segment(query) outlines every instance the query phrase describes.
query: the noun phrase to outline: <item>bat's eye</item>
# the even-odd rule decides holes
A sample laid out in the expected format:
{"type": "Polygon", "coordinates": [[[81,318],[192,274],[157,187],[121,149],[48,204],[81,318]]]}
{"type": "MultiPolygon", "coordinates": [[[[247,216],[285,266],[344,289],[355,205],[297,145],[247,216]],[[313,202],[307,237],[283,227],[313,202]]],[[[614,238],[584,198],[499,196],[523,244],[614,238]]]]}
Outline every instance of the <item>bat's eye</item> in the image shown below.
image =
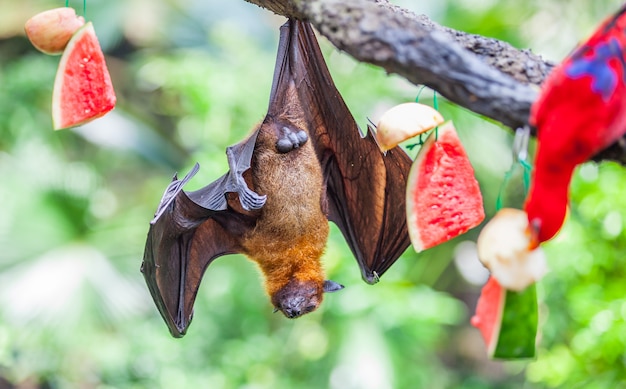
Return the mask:
{"type": "Polygon", "coordinates": [[[307,312],[311,312],[316,309],[316,306],[314,305],[310,305],[305,308],[306,313],[307,312]]]}

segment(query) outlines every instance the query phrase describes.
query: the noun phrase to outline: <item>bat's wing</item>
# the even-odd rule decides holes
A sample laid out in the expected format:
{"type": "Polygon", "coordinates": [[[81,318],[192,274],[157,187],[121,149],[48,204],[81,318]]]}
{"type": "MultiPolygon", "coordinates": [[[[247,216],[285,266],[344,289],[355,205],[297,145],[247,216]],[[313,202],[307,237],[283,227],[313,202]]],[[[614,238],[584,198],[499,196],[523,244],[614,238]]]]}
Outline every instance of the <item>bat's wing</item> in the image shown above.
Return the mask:
{"type": "Polygon", "coordinates": [[[281,29],[279,52],[270,101],[270,114],[276,97],[281,95],[277,91],[284,90],[287,83],[295,83],[310,135],[320,161],[326,182],[329,219],[338,225],[356,258],[366,282],[373,283],[391,266],[410,244],[406,223],[405,197],[406,193],[406,182],[412,161],[402,149],[396,147],[384,154],[380,151],[371,132],[363,137],[354,119],[335,86],[328,70],[311,26],[305,22],[290,20],[281,29]]]}
{"type": "Polygon", "coordinates": [[[196,174],[199,168],[198,164],[180,181],[176,176],[165,192],[149,228],[142,266],[142,271],[154,301],[174,337],[183,337],[193,315],[193,306],[203,274],[209,264],[216,258],[222,255],[241,252],[239,239],[246,230],[253,227],[255,219],[254,209],[260,208],[265,203],[265,196],[259,196],[248,187],[242,174],[250,167],[257,132],[242,142],[227,149],[230,171],[219,179],[198,191],[188,193],[182,190],[183,186],[196,174]]]}

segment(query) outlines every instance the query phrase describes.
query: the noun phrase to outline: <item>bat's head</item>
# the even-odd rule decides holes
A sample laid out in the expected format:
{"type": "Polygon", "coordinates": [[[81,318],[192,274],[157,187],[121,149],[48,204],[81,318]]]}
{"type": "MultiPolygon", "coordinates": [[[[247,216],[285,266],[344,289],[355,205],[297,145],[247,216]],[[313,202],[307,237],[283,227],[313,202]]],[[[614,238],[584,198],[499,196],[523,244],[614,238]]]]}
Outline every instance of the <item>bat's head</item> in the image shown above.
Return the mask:
{"type": "Polygon", "coordinates": [[[280,311],[288,318],[296,318],[317,309],[322,301],[324,292],[333,292],[342,289],[343,286],[333,281],[327,280],[320,284],[314,281],[302,281],[293,279],[272,296],[272,302],[275,307],[275,311],[280,311]]]}

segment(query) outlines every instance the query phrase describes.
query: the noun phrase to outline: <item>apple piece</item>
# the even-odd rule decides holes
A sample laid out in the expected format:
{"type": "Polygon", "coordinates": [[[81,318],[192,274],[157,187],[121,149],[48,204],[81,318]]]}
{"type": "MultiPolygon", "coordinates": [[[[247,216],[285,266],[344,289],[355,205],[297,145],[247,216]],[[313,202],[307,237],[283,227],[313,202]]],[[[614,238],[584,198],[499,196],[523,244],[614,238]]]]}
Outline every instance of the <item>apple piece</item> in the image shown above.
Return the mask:
{"type": "Polygon", "coordinates": [[[477,250],[479,259],[491,272],[493,277],[505,288],[509,290],[520,291],[543,277],[548,271],[544,251],[534,243],[526,212],[522,210],[509,208],[503,208],[484,226],[477,240],[477,250]]]}
{"type": "Polygon", "coordinates": [[[412,102],[397,105],[386,111],[381,117],[377,125],[376,137],[379,147],[383,152],[395,147],[398,143],[418,135],[436,127],[444,122],[442,115],[435,109],[427,105],[412,102]]]}
{"type": "Polygon", "coordinates": [[[46,54],[53,55],[57,55],[61,54],[72,36],[85,22],[83,17],[77,16],[75,10],[69,7],[61,7],[42,12],[34,16],[27,21],[25,25],[25,32],[32,44],[39,50],[46,54]]]}

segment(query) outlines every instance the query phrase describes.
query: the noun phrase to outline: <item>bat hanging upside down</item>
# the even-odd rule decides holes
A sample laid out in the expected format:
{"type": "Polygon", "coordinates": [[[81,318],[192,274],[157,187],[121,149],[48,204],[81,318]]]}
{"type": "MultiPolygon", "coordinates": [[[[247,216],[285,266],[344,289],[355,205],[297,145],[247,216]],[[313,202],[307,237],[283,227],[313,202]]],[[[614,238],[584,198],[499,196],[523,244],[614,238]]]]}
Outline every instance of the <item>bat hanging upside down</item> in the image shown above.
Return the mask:
{"type": "Polygon", "coordinates": [[[142,266],[142,270],[155,303],[174,337],[183,337],[191,321],[194,301],[205,269],[217,257],[228,254],[242,253],[258,264],[265,277],[266,289],[275,308],[291,319],[312,311],[320,305],[324,293],[338,290],[344,287],[325,278],[321,260],[329,233],[328,219],[335,222],[341,230],[358,262],[365,282],[374,283],[391,266],[410,244],[406,226],[405,205],[406,180],[412,160],[401,149],[395,148],[382,155],[372,134],[362,137],[357,125],[331,79],[311,26],[305,22],[289,20],[282,28],[268,112],[260,126],[248,138],[226,150],[230,171],[216,181],[197,191],[187,193],[181,189],[199,169],[198,164],[180,181],[176,176],[166,190],[149,229],[142,266]]]}

